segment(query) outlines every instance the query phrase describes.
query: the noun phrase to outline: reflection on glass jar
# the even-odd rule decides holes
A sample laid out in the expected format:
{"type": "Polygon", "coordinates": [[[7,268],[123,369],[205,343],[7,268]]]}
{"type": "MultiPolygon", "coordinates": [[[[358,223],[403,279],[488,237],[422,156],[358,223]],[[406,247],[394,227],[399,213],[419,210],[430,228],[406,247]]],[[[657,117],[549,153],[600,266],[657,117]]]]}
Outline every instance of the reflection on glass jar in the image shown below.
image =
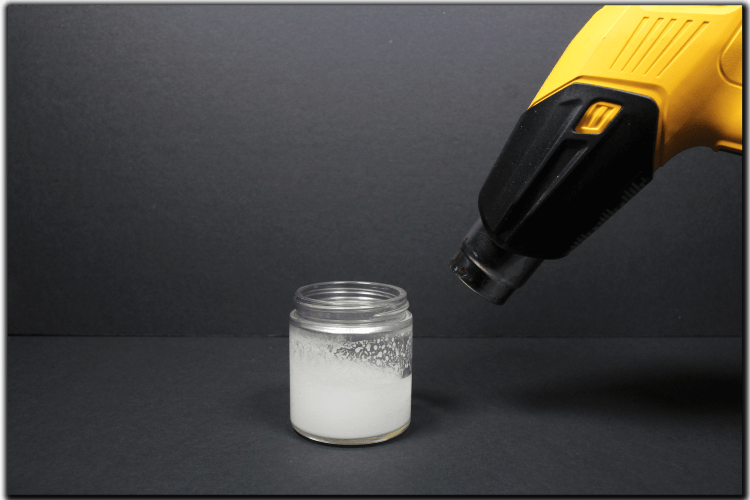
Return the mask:
{"type": "Polygon", "coordinates": [[[296,309],[290,314],[290,387],[291,421],[296,431],[311,439],[328,443],[348,445],[377,443],[396,436],[404,431],[410,423],[411,405],[412,318],[405,290],[394,286],[364,282],[328,282],[301,287],[295,294],[296,309]]]}

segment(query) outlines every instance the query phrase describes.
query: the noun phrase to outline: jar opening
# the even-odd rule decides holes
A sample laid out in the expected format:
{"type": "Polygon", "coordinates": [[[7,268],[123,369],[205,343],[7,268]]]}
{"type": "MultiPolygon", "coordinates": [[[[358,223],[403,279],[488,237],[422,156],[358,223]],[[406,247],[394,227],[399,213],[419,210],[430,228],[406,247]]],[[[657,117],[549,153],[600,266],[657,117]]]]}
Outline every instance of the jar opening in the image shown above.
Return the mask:
{"type": "Polygon", "coordinates": [[[297,290],[294,298],[297,311],[300,316],[313,319],[349,321],[369,321],[388,320],[405,313],[409,306],[406,291],[395,286],[369,282],[345,281],[312,284],[302,287],[297,290]]]}

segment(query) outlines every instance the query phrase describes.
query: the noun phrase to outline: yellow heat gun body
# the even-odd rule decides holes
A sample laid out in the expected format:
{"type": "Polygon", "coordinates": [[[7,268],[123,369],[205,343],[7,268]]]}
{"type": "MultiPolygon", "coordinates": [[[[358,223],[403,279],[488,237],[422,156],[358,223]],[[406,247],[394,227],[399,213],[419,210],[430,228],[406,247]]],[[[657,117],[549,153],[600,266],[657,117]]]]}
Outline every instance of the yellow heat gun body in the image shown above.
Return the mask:
{"type": "Polygon", "coordinates": [[[607,6],[598,11],[572,41],[514,129],[479,194],[480,219],[473,225],[451,263],[451,269],[466,285],[493,303],[501,304],[523,284],[544,259],[556,259],[568,254],[652,179],[653,172],[682,150],[701,145],[742,155],[742,5],[607,6]]]}

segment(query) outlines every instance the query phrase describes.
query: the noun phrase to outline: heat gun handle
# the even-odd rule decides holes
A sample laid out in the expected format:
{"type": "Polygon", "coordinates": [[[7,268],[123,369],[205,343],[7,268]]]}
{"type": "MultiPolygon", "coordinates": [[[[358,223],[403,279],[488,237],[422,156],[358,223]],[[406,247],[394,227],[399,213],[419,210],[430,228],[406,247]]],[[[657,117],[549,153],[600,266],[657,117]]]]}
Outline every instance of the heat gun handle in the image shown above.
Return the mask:
{"type": "Polygon", "coordinates": [[[606,6],[596,13],[569,45],[531,104],[530,109],[574,83],[594,85],[642,95],[653,99],[659,109],[653,164],[654,171],[681,151],[698,145],[742,154],[742,5],[648,5],[644,6],[606,6]]]}

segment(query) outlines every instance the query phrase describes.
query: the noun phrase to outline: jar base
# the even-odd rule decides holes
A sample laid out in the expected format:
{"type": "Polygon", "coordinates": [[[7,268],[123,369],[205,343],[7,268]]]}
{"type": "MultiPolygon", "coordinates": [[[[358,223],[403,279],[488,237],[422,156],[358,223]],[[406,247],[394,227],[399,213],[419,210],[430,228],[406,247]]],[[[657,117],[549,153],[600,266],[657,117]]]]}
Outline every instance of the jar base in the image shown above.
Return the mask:
{"type": "Polygon", "coordinates": [[[410,420],[401,427],[393,431],[378,436],[363,438],[345,439],[329,438],[313,435],[301,430],[292,424],[292,426],[297,433],[311,440],[328,444],[349,446],[356,445],[365,445],[379,443],[393,438],[404,432],[410,424],[410,420]]]}

